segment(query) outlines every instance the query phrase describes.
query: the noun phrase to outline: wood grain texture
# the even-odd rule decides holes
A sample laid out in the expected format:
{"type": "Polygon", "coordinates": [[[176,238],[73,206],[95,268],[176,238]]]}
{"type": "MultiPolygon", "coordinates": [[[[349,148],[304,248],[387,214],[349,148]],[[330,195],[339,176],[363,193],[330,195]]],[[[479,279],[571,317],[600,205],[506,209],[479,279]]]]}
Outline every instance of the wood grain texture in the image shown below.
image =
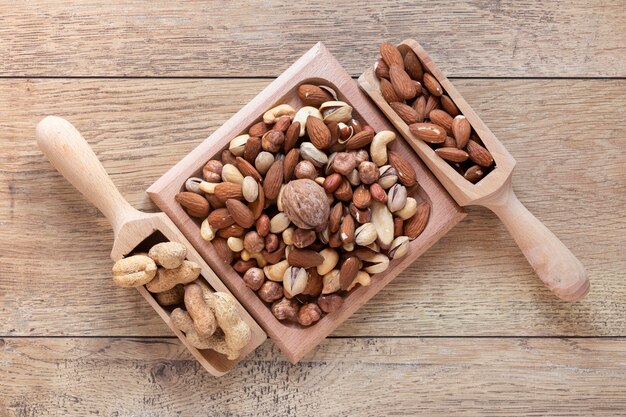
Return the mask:
{"type": "Polygon", "coordinates": [[[626,340],[600,339],[328,339],[297,366],[280,359],[277,349],[265,344],[255,360],[244,360],[237,369],[217,381],[205,372],[175,339],[42,339],[35,343],[29,339],[9,339],[0,340],[0,413],[3,417],[41,415],[93,415],[96,410],[102,415],[195,416],[199,415],[222,416],[375,416],[450,416],[497,416],[598,416],[621,415],[626,407],[626,340]]]}
{"type": "Polygon", "coordinates": [[[179,1],[174,3],[163,0],[151,2],[116,0],[103,5],[97,2],[53,0],[30,4],[26,8],[8,1],[0,5],[0,75],[37,76],[276,76],[317,41],[323,41],[352,75],[358,75],[373,62],[380,40],[399,41],[407,37],[415,38],[428,50],[448,76],[544,76],[561,77],[626,76],[626,43],[621,35],[626,24],[626,6],[622,0],[577,0],[569,2],[523,0],[450,2],[443,0],[416,3],[408,0],[389,2],[378,0],[365,3],[353,0],[344,2],[321,1],[313,9],[310,4],[286,1],[212,2],[179,1]]]}
{"type": "MultiPolygon", "coordinates": [[[[611,80],[455,80],[457,88],[518,161],[514,183],[518,197],[570,247],[587,268],[594,289],[584,301],[570,306],[557,301],[539,282],[500,222],[484,208],[471,208],[465,220],[333,334],[349,336],[480,335],[626,335],[626,291],[624,285],[626,231],[622,213],[626,204],[626,149],[623,145],[626,126],[617,122],[626,103],[626,81],[611,80]]],[[[3,125],[0,159],[0,307],[0,335],[162,336],[171,333],[136,293],[111,286],[109,274],[112,234],[105,219],[51,168],[34,143],[34,126],[42,116],[52,113],[65,115],[81,130],[124,195],[137,209],[155,210],[143,190],[262,89],[270,80],[1,80],[0,85],[0,108],[3,125]],[[102,302],[93,304],[93,291],[102,302]]]]}

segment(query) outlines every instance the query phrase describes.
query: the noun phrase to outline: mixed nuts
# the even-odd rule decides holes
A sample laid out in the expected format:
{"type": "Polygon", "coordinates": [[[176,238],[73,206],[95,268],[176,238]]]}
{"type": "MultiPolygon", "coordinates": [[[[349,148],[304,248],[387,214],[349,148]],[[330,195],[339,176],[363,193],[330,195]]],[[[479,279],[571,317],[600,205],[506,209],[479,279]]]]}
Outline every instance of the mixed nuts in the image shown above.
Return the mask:
{"type": "MultiPolygon", "coordinates": [[[[223,354],[233,361],[238,357],[242,348],[249,342],[251,335],[250,327],[241,318],[237,310],[237,303],[233,296],[227,293],[213,292],[200,277],[201,267],[194,262],[186,260],[187,250],[183,244],[175,242],[163,242],[152,246],[148,253],[138,253],[119,260],[113,265],[112,272],[114,283],[122,287],[137,287],[145,285],[147,290],[153,293],[159,305],[172,309],[170,316],[173,324],[186,334],[187,340],[197,349],[211,349],[223,354]]],[[[204,205],[200,203],[196,208],[204,205]]]]}
{"type": "Polygon", "coordinates": [[[412,135],[433,147],[436,154],[451,165],[459,174],[472,183],[480,181],[494,166],[493,158],[467,120],[433,75],[425,71],[418,57],[411,48],[403,44],[397,47],[390,43],[386,42],[380,45],[380,56],[375,65],[375,73],[380,83],[380,93],[397,115],[407,124],[412,135]]]}
{"type": "Polygon", "coordinates": [[[395,133],[388,131],[376,132],[353,115],[353,109],[347,102],[339,101],[333,89],[323,85],[303,84],[297,88],[302,107],[297,109],[287,104],[280,104],[264,113],[261,120],[249,127],[248,131],[232,139],[227,149],[204,165],[201,177],[190,178],[176,198],[189,215],[200,219],[202,239],[211,242],[219,257],[226,260],[242,277],[244,283],[268,304],[276,319],[308,326],[341,308],[345,295],[359,285],[369,286],[373,275],[385,271],[392,260],[401,258],[407,253],[410,241],[420,235],[426,226],[430,212],[429,203],[415,198],[419,186],[414,169],[404,156],[387,148],[395,140],[395,133]]]}

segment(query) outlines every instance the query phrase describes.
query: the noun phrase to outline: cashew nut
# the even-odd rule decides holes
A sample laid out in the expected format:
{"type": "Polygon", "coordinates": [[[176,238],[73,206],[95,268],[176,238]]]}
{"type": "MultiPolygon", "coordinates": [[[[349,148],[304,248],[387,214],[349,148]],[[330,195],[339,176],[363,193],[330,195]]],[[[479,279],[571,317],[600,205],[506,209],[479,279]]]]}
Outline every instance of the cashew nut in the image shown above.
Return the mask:
{"type": "Polygon", "coordinates": [[[245,249],[241,251],[241,258],[243,261],[247,261],[251,259],[255,259],[259,267],[265,267],[267,264],[267,262],[263,256],[261,252],[255,253],[251,253],[245,249]]]}
{"type": "Polygon", "coordinates": [[[206,241],[212,241],[215,237],[216,235],[215,230],[208,222],[208,218],[202,222],[200,231],[201,233],[201,237],[206,241]]]}
{"type": "Polygon", "coordinates": [[[381,131],[375,135],[370,147],[370,153],[372,161],[378,166],[382,166],[386,164],[388,159],[387,148],[387,144],[395,139],[395,133],[388,131],[381,131]]]}
{"type": "Polygon", "coordinates": [[[340,270],[335,269],[323,276],[323,285],[322,294],[328,294],[333,293],[339,291],[340,287],[340,270]]]}
{"type": "Polygon", "coordinates": [[[289,116],[292,120],[294,117],[296,112],[294,108],[287,104],[281,104],[271,109],[264,113],[263,118],[263,122],[267,124],[272,124],[276,122],[276,120],[282,116],[289,116]]]}
{"type": "Polygon", "coordinates": [[[358,271],[356,276],[352,283],[351,283],[347,289],[348,292],[358,284],[361,284],[361,286],[369,286],[371,283],[371,277],[367,272],[360,270],[362,271],[358,271]]]}
{"type": "Polygon", "coordinates": [[[293,122],[300,122],[300,130],[299,137],[303,137],[305,133],[306,127],[306,122],[309,116],[315,117],[321,120],[323,119],[321,112],[317,108],[310,106],[304,106],[297,111],[293,119],[293,122]]]}
{"type": "Polygon", "coordinates": [[[282,282],[285,272],[289,266],[288,262],[286,259],[282,261],[272,265],[265,266],[263,269],[264,274],[269,280],[277,282],[282,282]]]}

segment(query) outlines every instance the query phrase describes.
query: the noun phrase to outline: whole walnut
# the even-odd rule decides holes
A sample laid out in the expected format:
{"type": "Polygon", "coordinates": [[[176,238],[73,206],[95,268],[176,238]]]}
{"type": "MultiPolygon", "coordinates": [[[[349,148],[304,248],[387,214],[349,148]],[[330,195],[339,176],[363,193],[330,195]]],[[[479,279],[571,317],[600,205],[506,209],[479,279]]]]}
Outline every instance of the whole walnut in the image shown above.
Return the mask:
{"type": "Polygon", "coordinates": [[[284,212],[293,223],[298,227],[304,229],[315,229],[320,230],[324,227],[328,220],[330,210],[330,206],[324,189],[314,181],[309,179],[300,179],[291,181],[285,186],[282,195],[282,204],[284,212]]]}

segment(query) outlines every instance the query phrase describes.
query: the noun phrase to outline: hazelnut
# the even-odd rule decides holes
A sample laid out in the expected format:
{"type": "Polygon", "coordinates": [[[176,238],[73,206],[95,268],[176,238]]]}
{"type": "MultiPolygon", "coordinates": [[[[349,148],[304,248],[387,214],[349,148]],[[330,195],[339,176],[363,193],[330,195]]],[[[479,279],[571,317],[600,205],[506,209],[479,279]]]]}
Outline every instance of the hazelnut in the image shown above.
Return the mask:
{"type": "Polygon", "coordinates": [[[343,298],[339,295],[335,294],[329,294],[327,295],[322,295],[317,298],[317,303],[321,310],[326,313],[331,313],[338,310],[342,306],[343,302],[343,298]]]}
{"type": "Polygon", "coordinates": [[[243,276],[243,280],[246,286],[252,290],[255,291],[259,290],[263,284],[265,280],[265,276],[263,270],[256,267],[254,267],[247,270],[243,276]]]}
{"type": "Polygon", "coordinates": [[[215,160],[209,160],[203,168],[203,176],[204,180],[208,182],[215,183],[221,182],[221,174],[223,165],[221,161],[215,160]]]}
{"type": "Polygon", "coordinates": [[[262,136],[262,149],[268,152],[276,153],[280,150],[285,138],[283,132],[279,130],[271,130],[267,132],[262,136]]]}
{"type": "Polygon", "coordinates": [[[245,234],[244,240],[244,247],[248,252],[253,253],[258,253],[262,251],[265,246],[265,239],[259,235],[256,231],[250,231],[245,234]]]}
{"type": "Polygon", "coordinates": [[[369,153],[364,149],[358,149],[360,150],[355,150],[351,152],[350,153],[355,157],[356,165],[357,166],[361,164],[361,163],[365,161],[369,161],[369,153]]]}
{"type": "Polygon", "coordinates": [[[273,252],[277,250],[279,246],[279,239],[277,235],[272,233],[271,233],[266,236],[265,241],[265,249],[269,252],[273,252]]]}
{"type": "Polygon", "coordinates": [[[340,174],[344,175],[348,175],[356,166],[356,160],[353,154],[345,152],[340,152],[335,155],[333,162],[333,167],[334,171],[340,174]]]}
{"type": "Polygon", "coordinates": [[[317,170],[313,163],[307,160],[299,161],[295,167],[294,172],[296,178],[301,179],[309,179],[314,180],[317,176],[317,170]]]}
{"type": "Polygon", "coordinates": [[[318,321],[321,317],[321,311],[318,305],[314,303],[309,303],[302,306],[299,311],[298,316],[298,323],[303,326],[308,326],[318,321]]]}
{"type": "Polygon", "coordinates": [[[359,177],[362,183],[367,184],[372,184],[376,182],[379,178],[380,173],[378,168],[374,162],[368,161],[364,161],[359,164],[358,169],[359,177]]]}
{"type": "Polygon", "coordinates": [[[280,301],[275,301],[272,305],[271,310],[274,316],[279,320],[284,320],[297,322],[298,320],[299,304],[297,300],[293,299],[282,298],[280,301]]]}
{"type": "Polygon", "coordinates": [[[272,281],[266,281],[257,292],[258,296],[264,301],[269,303],[275,301],[279,299],[283,296],[283,289],[282,285],[276,282],[272,281]]]}

